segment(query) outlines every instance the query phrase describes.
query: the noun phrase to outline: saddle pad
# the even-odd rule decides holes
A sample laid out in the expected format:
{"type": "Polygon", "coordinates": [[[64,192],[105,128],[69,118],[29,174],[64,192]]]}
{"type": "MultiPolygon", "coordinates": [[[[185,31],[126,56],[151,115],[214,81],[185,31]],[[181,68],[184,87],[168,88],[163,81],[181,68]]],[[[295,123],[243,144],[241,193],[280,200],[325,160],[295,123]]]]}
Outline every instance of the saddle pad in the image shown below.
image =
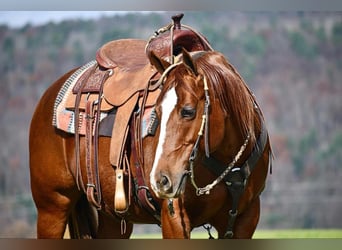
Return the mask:
{"type": "MultiPolygon", "coordinates": [[[[61,88],[55,100],[53,118],[52,125],[57,128],[68,133],[75,133],[74,111],[67,108],[67,101],[69,97],[73,95],[72,90],[78,80],[87,70],[95,65],[97,61],[91,61],[78,69],[68,78],[61,88]]],[[[85,126],[86,128],[85,119],[85,112],[80,111],[79,120],[79,132],[81,135],[85,135],[85,126]]],[[[107,113],[101,111],[100,117],[100,121],[106,117],[107,113]]]]}

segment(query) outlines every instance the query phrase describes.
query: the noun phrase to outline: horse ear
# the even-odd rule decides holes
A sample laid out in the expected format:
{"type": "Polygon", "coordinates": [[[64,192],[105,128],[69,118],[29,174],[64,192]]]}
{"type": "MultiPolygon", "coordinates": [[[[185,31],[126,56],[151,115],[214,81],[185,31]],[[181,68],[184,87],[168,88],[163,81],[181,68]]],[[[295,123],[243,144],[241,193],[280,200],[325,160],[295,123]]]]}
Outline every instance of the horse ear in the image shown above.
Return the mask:
{"type": "Polygon", "coordinates": [[[149,55],[150,62],[157,70],[161,75],[171,64],[165,60],[157,56],[154,52],[155,51],[151,51],[150,56],[149,55]]]}
{"type": "Polygon", "coordinates": [[[190,54],[186,49],[182,48],[183,62],[186,67],[190,69],[193,73],[193,74],[197,76],[198,74],[197,68],[193,60],[193,59],[190,54]]]}

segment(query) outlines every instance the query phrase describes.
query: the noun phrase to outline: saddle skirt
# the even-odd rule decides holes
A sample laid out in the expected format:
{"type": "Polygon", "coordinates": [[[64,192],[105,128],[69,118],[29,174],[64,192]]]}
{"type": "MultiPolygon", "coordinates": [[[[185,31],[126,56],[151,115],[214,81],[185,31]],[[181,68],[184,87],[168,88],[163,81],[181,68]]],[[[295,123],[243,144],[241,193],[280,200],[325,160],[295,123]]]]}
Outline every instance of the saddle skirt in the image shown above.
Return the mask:
{"type": "MultiPolygon", "coordinates": [[[[68,133],[75,134],[75,120],[74,103],[71,108],[70,99],[74,98],[72,91],[74,87],[79,80],[85,72],[95,65],[96,65],[96,61],[92,61],[77,69],[65,82],[58,93],[55,101],[54,108],[52,125],[58,129],[68,133]]],[[[79,113],[78,123],[79,127],[79,132],[81,135],[85,135],[85,112],[83,111],[79,113]]],[[[107,113],[101,111],[101,120],[107,116],[107,113]]],[[[81,103],[85,103],[84,99],[81,103]]],[[[94,98],[95,96],[90,97],[94,98]]]]}
{"type": "MultiPolygon", "coordinates": [[[[55,101],[53,116],[52,125],[58,129],[71,134],[75,134],[75,102],[76,96],[74,93],[77,84],[82,78],[88,70],[97,65],[97,61],[92,61],[77,69],[65,82],[59,92],[55,101]]],[[[100,108],[100,123],[99,136],[111,137],[115,120],[116,110],[119,107],[108,102],[104,96],[100,108]]],[[[153,129],[155,121],[155,114],[154,105],[160,91],[157,89],[149,94],[151,95],[147,100],[141,124],[141,134],[142,138],[154,133],[153,129]]],[[[86,119],[85,106],[87,100],[95,101],[97,98],[97,93],[91,93],[87,95],[82,95],[80,103],[80,109],[78,121],[78,133],[81,135],[85,135],[86,131],[86,119]]],[[[118,103],[114,98],[108,97],[114,103],[118,103]]],[[[123,100],[123,98],[119,98],[118,100],[123,100]]]]}

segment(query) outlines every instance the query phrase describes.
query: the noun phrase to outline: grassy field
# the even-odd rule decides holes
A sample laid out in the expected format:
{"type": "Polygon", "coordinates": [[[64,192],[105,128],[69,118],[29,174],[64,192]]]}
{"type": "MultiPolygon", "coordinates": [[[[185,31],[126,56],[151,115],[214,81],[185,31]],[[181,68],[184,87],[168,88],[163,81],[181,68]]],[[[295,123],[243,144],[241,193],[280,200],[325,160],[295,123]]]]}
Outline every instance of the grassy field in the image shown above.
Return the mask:
{"type": "MultiPolygon", "coordinates": [[[[322,238],[331,239],[342,238],[342,229],[287,229],[285,230],[257,230],[254,235],[253,239],[311,239],[322,238]]],[[[161,239],[161,234],[133,234],[132,239],[161,239]]],[[[208,235],[204,229],[200,232],[196,232],[192,233],[192,239],[207,239],[208,235]]],[[[216,237],[216,233],[212,233],[214,237],[216,237]]]]}
{"type": "Polygon", "coordinates": [[[288,238],[342,238],[342,229],[312,229],[308,230],[298,229],[293,229],[289,230],[260,230],[256,231],[253,238],[260,239],[270,239],[283,238],[281,239],[288,238]]]}

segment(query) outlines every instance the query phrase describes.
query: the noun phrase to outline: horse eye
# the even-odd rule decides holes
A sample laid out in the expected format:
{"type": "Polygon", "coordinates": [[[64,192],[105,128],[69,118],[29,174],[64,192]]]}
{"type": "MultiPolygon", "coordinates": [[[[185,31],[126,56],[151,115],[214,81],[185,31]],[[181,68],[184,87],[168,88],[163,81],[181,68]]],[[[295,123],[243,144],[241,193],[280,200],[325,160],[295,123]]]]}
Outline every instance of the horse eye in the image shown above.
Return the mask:
{"type": "Polygon", "coordinates": [[[184,107],[181,110],[181,114],[182,118],[184,118],[191,119],[195,117],[196,113],[196,109],[188,106],[184,107]]]}

